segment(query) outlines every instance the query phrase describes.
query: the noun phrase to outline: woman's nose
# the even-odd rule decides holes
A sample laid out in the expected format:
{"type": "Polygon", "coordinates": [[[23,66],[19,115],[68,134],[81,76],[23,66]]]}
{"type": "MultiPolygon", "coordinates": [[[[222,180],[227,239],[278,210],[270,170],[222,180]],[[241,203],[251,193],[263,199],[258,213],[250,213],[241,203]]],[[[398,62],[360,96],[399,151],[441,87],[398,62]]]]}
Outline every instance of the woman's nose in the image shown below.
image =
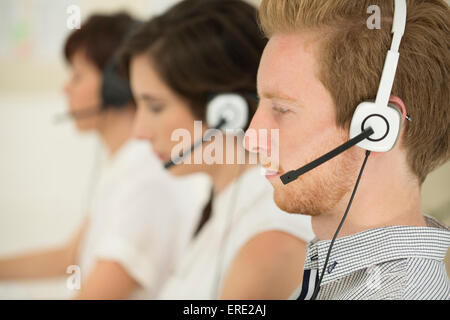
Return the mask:
{"type": "Polygon", "coordinates": [[[64,93],[68,96],[69,96],[70,90],[70,84],[71,83],[67,82],[63,85],[62,91],[63,90],[64,93]]]}
{"type": "Polygon", "coordinates": [[[152,129],[151,131],[149,123],[146,119],[145,115],[138,109],[138,110],[135,116],[133,126],[132,134],[134,138],[143,140],[147,140],[151,142],[152,142],[153,138],[152,129]]]}

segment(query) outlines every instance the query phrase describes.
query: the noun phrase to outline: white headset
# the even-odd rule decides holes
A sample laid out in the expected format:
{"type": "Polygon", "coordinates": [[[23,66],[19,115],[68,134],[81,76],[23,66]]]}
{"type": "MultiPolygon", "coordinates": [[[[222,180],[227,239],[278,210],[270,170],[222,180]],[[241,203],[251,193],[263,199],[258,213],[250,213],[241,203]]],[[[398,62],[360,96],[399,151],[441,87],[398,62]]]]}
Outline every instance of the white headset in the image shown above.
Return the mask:
{"type": "Polygon", "coordinates": [[[249,109],[247,101],[240,95],[235,93],[225,93],[217,95],[208,102],[206,117],[208,128],[216,128],[221,121],[225,121],[224,122],[220,129],[225,130],[237,130],[245,128],[248,121],[249,113],[249,109]]]}
{"type": "MultiPolygon", "coordinates": [[[[214,129],[226,131],[227,134],[239,134],[240,130],[244,129],[248,121],[249,107],[246,100],[241,95],[234,93],[223,93],[215,95],[208,103],[206,116],[207,125],[210,129],[214,129]]],[[[182,161],[187,156],[209,139],[212,133],[213,132],[208,132],[202,139],[196,142],[188,149],[183,152],[178,158],[170,160],[164,164],[164,168],[168,169],[182,161]]]]}
{"type": "MultiPolygon", "coordinates": [[[[386,152],[392,149],[398,139],[401,127],[402,115],[396,107],[388,104],[398,64],[400,43],[404,33],[406,25],[406,17],[407,13],[406,4],[406,0],[395,0],[395,6],[392,33],[394,34],[391,48],[388,52],[383,71],[375,102],[362,102],[356,109],[351,122],[350,131],[350,140],[361,141],[356,144],[366,150],[366,155],[351,196],[345,212],[329,246],[322,271],[315,286],[311,299],[315,300],[319,294],[321,284],[334,242],[345,220],[352,203],[353,198],[355,194],[362,174],[371,151],[380,152],[386,152]],[[371,135],[361,140],[357,139],[358,136],[363,136],[369,131],[373,130],[371,135]]],[[[344,144],[322,157],[323,160],[317,162],[314,166],[310,164],[291,173],[285,178],[287,183],[292,181],[305,172],[326,161],[339,153],[339,149],[345,150],[344,144]],[[305,167],[311,167],[306,170],[305,167]]]]}
{"type": "Polygon", "coordinates": [[[380,152],[386,152],[392,149],[398,140],[402,120],[402,116],[397,107],[389,104],[389,100],[395,78],[399,57],[399,47],[405,30],[407,13],[406,0],[395,0],[395,6],[392,31],[393,37],[391,48],[388,52],[382,74],[377,96],[375,102],[362,102],[356,109],[351,122],[350,129],[350,138],[354,138],[367,128],[372,127],[374,133],[369,138],[365,139],[357,144],[361,148],[371,151],[380,152]]]}
{"type": "MultiPolygon", "coordinates": [[[[399,48],[405,30],[407,11],[406,0],[395,0],[395,6],[392,30],[393,36],[391,47],[387,54],[375,102],[367,101],[360,103],[356,109],[351,122],[350,129],[350,139],[354,138],[370,127],[375,131],[372,135],[357,144],[361,148],[371,151],[380,152],[386,152],[392,149],[395,145],[398,139],[400,131],[402,119],[402,114],[396,106],[389,104],[389,100],[393,85],[397,69],[399,57],[399,48]]],[[[241,95],[233,93],[219,94],[210,101],[207,106],[207,126],[214,129],[222,120],[224,122],[220,129],[236,130],[244,128],[248,120],[249,111],[247,102],[241,95]]]]}

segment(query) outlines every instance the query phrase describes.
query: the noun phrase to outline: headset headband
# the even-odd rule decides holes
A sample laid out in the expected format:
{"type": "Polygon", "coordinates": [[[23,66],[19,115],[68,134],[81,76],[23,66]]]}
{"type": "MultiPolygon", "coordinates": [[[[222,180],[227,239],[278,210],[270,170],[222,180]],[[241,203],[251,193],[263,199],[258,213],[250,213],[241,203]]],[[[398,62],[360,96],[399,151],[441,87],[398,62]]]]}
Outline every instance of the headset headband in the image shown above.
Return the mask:
{"type": "Polygon", "coordinates": [[[395,0],[394,16],[392,29],[393,37],[391,48],[388,52],[383,71],[376,99],[376,105],[381,106],[388,106],[389,99],[392,89],[398,64],[399,54],[399,48],[405,30],[407,13],[406,0],[395,0]]]}

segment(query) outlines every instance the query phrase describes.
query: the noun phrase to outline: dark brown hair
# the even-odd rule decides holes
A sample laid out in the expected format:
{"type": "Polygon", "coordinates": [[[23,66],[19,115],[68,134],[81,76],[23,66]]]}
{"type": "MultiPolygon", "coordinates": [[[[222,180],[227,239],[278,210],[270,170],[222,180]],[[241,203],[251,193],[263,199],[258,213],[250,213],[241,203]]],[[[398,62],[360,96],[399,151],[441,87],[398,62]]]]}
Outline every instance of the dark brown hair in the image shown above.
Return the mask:
{"type": "MultiPolygon", "coordinates": [[[[306,31],[316,31],[321,37],[318,59],[320,67],[319,78],[332,95],[336,106],[337,124],[344,128],[349,125],[356,107],[362,101],[375,99],[386,55],[392,40],[391,29],[395,1],[376,0],[341,1],[315,0],[263,0],[259,12],[262,28],[269,37],[275,33],[284,33],[306,31]],[[382,25],[380,30],[371,30],[366,27],[367,8],[372,5],[379,5],[382,15],[382,25]]],[[[400,46],[400,58],[393,88],[392,94],[402,99],[413,122],[404,122],[405,128],[402,147],[406,148],[408,165],[421,184],[430,172],[448,160],[450,156],[450,86],[450,43],[449,39],[450,27],[450,7],[442,0],[407,0],[407,19],[405,33],[400,46]]]]}
{"type": "MultiPolygon", "coordinates": [[[[256,94],[256,77],[260,59],[267,40],[262,34],[257,23],[257,9],[241,0],[185,0],[173,7],[163,15],[154,18],[142,26],[138,32],[125,43],[121,56],[121,60],[126,74],[128,74],[129,64],[133,56],[144,53],[148,53],[163,80],[174,92],[188,101],[195,116],[200,119],[205,120],[205,107],[209,98],[216,94],[229,92],[240,93],[245,97],[249,93],[256,94]]],[[[250,107],[249,116],[252,117],[257,106],[256,99],[247,99],[250,107]]]]}
{"type": "Polygon", "coordinates": [[[108,15],[96,14],[91,16],[82,24],[81,28],[76,30],[70,34],[66,41],[64,48],[64,54],[66,61],[70,62],[75,52],[83,49],[89,61],[93,63],[100,71],[104,70],[106,65],[117,51],[127,35],[134,22],[133,18],[125,12],[120,12],[112,15],[108,15]]]}

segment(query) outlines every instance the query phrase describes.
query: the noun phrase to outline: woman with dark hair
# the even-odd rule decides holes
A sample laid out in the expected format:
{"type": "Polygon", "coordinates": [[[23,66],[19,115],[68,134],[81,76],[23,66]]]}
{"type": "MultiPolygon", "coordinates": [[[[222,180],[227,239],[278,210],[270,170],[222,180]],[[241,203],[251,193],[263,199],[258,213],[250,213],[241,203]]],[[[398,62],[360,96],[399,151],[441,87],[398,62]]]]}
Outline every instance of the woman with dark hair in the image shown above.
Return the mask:
{"type": "MultiPolygon", "coordinates": [[[[250,155],[245,152],[242,145],[243,130],[238,137],[238,143],[229,143],[226,136],[216,134],[203,144],[205,150],[220,145],[224,146],[223,150],[215,149],[216,159],[233,159],[232,163],[222,164],[218,161],[195,161],[201,154],[202,148],[197,148],[185,158],[184,164],[177,161],[177,155],[183,155],[173,137],[186,132],[193,137],[200,121],[205,121],[214,101],[219,97],[228,99],[224,94],[232,94],[240,106],[246,105],[248,117],[241,129],[245,129],[257,106],[256,96],[256,75],[260,58],[266,42],[258,27],[255,8],[241,0],[186,0],[173,7],[166,13],[149,21],[125,43],[121,58],[124,68],[128,73],[138,110],[135,122],[135,137],[151,141],[154,150],[174,175],[187,175],[198,172],[205,172],[211,177],[213,185],[212,198],[204,211],[194,237],[172,276],[158,297],[162,299],[288,299],[301,280],[302,271],[297,267],[304,264],[305,245],[313,236],[309,218],[298,215],[289,215],[279,210],[274,203],[271,186],[257,167],[248,162],[250,155]],[[236,154],[244,154],[245,164],[236,160],[236,154]],[[178,165],[171,166],[170,160],[178,165]]],[[[202,122],[203,132],[215,124],[208,126],[202,122]]]]}
{"type": "Polygon", "coordinates": [[[76,272],[69,277],[82,277],[81,287],[76,293],[79,299],[153,298],[157,294],[184,246],[190,238],[200,206],[195,201],[192,181],[176,181],[163,170],[147,143],[130,139],[136,109],[128,83],[118,72],[117,53],[124,40],[137,28],[137,23],[126,12],[112,15],[93,15],[67,38],[64,50],[65,57],[70,67],[71,76],[65,87],[71,116],[80,132],[94,132],[98,135],[108,154],[106,165],[102,169],[90,203],[87,221],[74,238],[59,248],[30,254],[14,258],[0,260],[0,280],[46,277],[67,275],[65,271],[76,272]],[[80,269],[71,267],[76,264],[80,269]]]}

